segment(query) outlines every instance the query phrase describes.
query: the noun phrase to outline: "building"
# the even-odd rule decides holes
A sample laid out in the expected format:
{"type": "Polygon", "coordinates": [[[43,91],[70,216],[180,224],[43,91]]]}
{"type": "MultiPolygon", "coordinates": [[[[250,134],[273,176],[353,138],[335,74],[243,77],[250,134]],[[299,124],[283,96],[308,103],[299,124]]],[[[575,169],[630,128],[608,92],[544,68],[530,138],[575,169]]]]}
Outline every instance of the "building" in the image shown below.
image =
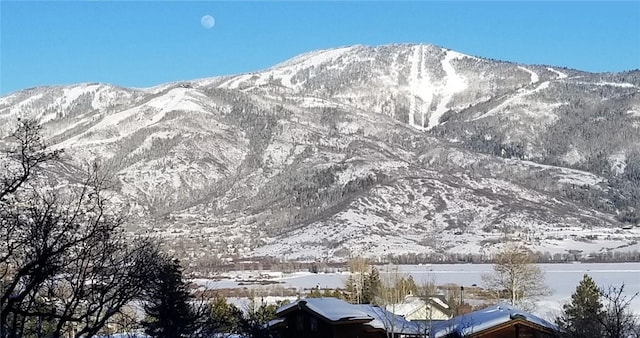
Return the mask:
{"type": "Polygon", "coordinates": [[[301,299],[281,307],[277,311],[278,319],[269,322],[268,326],[271,331],[275,332],[282,338],[386,338],[390,336],[397,337],[425,337],[420,326],[377,306],[366,304],[359,305],[351,304],[336,298],[309,298],[301,299]]]}
{"type": "Polygon", "coordinates": [[[432,330],[431,337],[436,338],[455,338],[459,337],[472,338],[553,338],[558,337],[559,330],[557,326],[532,314],[522,311],[506,304],[500,304],[471,312],[445,321],[433,323],[431,327],[432,330]]]}
{"type": "Polygon", "coordinates": [[[437,296],[420,297],[412,295],[407,295],[401,303],[387,305],[385,308],[389,311],[401,316],[410,321],[439,321],[451,319],[453,315],[453,311],[446,301],[445,296],[435,295],[437,296]]]}

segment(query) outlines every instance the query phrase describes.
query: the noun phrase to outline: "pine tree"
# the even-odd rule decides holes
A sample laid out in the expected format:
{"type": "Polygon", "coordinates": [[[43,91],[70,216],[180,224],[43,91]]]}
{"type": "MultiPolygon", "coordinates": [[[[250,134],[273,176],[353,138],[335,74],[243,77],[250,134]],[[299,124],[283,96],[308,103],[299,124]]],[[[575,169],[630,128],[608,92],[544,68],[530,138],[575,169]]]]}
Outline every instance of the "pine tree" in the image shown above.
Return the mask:
{"type": "Polygon", "coordinates": [[[603,315],[603,305],[601,301],[601,294],[600,290],[592,278],[585,274],[572,296],[571,302],[563,306],[563,312],[558,321],[559,326],[563,329],[566,337],[576,338],[581,337],[581,338],[602,337],[603,329],[600,319],[603,315]]]}
{"type": "Polygon", "coordinates": [[[346,300],[350,303],[354,304],[358,304],[359,302],[359,291],[356,282],[355,278],[351,275],[350,274],[345,283],[345,290],[346,300]]]}
{"type": "Polygon", "coordinates": [[[408,295],[415,295],[417,292],[417,286],[412,276],[410,275],[407,277],[400,277],[400,279],[395,283],[395,287],[398,292],[399,296],[403,298],[408,295]]]}
{"type": "Polygon", "coordinates": [[[315,286],[317,287],[312,288],[310,292],[305,296],[308,298],[319,298],[323,297],[323,295],[320,291],[319,286],[315,286]]]}
{"type": "Polygon", "coordinates": [[[237,333],[241,332],[243,323],[243,312],[233,304],[228,303],[225,297],[218,296],[208,306],[209,317],[206,322],[205,329],[209,336],[213,336],[216,334],[222,334],[237,333]]]}
{"type": "Polygon", "coordinates": [[[378,270],[374,267],[372,267],[370,273],[364,277],[364,283],[362,291],[362,297],[361,304],[370,304],[375,302],[375,298],[378,294],[381,287],[381,283],[380,276],[378,270]]]}
{"type": "Polygon", "coordinates": [[[194,312],[189,305],[191,297],[182,278],[182,269],[178,260],[167,256],[163,256],[154,273],[152,285],[146,294],[144,308],[146,314],[146,318],[142,323],[146,333],[153,337],[164,338],[173,338],[190,336],[194,328],[196,320],[194,312]]]}
{"type": "Polygon", "coordinates": [[[342,292],[338,289],[327,289],[329,288],[323,290],[322,297],[331,297],[340,299],[344,299],[345,298],[342,292]]]}
{"type": "Polygon", "coordinates": [[[252,299],[247,310],[246,317],[244,323],[245,327],[244,332],[248,337],[257,338],[266,338],[270,337],[268,329],[265,324],[272,320],[277,318],[276,313],[279,305],[271,304],[268,305],[263,302],[260,306],[256,306],[255,301],[252,299]]]}

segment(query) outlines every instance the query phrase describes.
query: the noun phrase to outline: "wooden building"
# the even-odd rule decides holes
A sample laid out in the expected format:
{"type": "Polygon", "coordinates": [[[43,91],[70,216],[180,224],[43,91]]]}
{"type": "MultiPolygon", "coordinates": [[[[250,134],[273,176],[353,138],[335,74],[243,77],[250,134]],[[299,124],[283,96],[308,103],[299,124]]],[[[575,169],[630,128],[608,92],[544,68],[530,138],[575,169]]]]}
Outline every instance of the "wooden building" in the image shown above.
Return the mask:
{"type": "Polygon", "coordinates": [[[397,337],[423,337],[418,326],[381,308],[370,305],[354,305],[336,298],[307,298],[285,305],[278,309],[277,313],[278,319],[268,322],[269,329],[281,338],[386,338],[390,336],[397,337]]]}
{"type": "Polygon", "coordinates": [[[432,333],[431,337],[438,338],[456,338],[460,337],[471,338],[554,338],[558,337],[559,330],[556,325],[534,315],[505,304],[501,304],[455,317],[449,320],[435,323],[432,327],[432,333]]]}

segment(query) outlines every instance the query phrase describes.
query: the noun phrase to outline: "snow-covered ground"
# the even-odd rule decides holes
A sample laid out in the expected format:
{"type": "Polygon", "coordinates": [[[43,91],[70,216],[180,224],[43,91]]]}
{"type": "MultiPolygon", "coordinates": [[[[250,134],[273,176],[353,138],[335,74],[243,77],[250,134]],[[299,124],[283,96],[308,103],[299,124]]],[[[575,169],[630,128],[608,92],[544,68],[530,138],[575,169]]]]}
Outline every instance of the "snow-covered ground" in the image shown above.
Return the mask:
{"type": "Polygon", "coordinates": [[[569,76],[565,73],[559,71],[555,69],[548,67],[547,66],[547,70],[548,70],[558,75],[557,79],[563,79],[568,77],[569,76]]]}
{"type": "MultiPolygon", "coordinates": [[[[552,294],[539,301],[535,312],[539,315],[548,318],[552,318],[560,312],[562,304],[569,302],[571,295],[585,273],[591,276],[600,287],[617,286],[625,285],[625,295],[630,296],[640,292],[640,263],[579,263],[577,264],[540,264],[541,268],[545,271],[546,283],[552,290],[552,294]]],[[[399,265],[399,271],[412,275],[416,283],[425,283],[432,280],[437,284],[453,283],[470,286],[474,284],[482,286],[481,276],[492,271],[492,264],[444,264],[442,265],[399,265]]],[[[640,313],[640,296],[633,301],[631,306],[634,312],[640,313]]]]}
{"type": "Polygon", "coordinates": [[[449,109],[448,105],[451,101],[454,95],[455,94],[461,92],[467,88],[467,84],[465,79],[461,75],[457,74],[455,69],[451,63],[451,61],[465,57],[465,55],[451,51],[447,51],[442,63],[442,67],[446,74],[444,87],[441,88],[441,94],[443,97],[437,106],[436,110],[431,115],[429,119],[428,129],[431,129],[439,124],[440,119],[449,109]]]}
{"type": "MultiPolygon", "coordinates": [[[[559,313],[563,304],[569,301],[572,294],[584,274],[588,274],[602,287],[625,285],[625,294],[629,297],[640,292],[640,263],[580,263],[576,264],[540,264],[541,268],[545,271],[546,283],[552,290],[552,294],[539,301],[535,313],[550,320],[559,313]]],[[[377,266],[383,278],[386,270],[411,275],[418,284],[424,284],[433,282],[439,285],[453,283],[464,286],[482,286],[482,275],[492,271],[492,264],[428,264],[418,265],[377,266]]],[[[277,275],[269,280],[278,282],[277,287],[296,288],[301,291],[315,287],[324,288],[332,288],[343,287],[345,282],[349,275],[347,272],[323,273],[296,272],[296,273],[277,275]]],[[[241,285],[241,280],[267,273],[267,271],[237,271],[225,274],[230,279],[224,279],[217,281],[198,279],[193,282],[213,289],[218,288],[242,288],[247,287],[264,289],[269,287],[262,285],[241,285]]],[[[632,310],[636,313],[640,313],[640,296],[634,299],[631,305],[632,310]]]]}
{"type": "Polygon", "coordinates": [[[539,78],[538,74],[531,70],[522,66],[518,66],[518,68],[525,71],[529,73],[531,77],[531,84],[533,84],[539,82],[539,78]]]}

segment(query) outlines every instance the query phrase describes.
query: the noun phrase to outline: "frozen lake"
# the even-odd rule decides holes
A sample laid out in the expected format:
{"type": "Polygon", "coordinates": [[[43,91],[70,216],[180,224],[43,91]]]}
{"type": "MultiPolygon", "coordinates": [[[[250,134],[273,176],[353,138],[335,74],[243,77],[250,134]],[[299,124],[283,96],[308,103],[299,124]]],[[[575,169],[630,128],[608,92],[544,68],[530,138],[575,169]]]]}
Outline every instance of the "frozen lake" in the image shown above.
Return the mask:
{"type": "MultiPolygon", "coordinates": [[[[629,296],[640,292],[640,263],[582,263],[578,264],[538,264],[545,271],[546,283],[552,290],[552,295],[539,302],[537,313],[544,316],[553,315],[560,311],[562,304],[569,301],[571,296],[584,274],[591,276],[599,286],[606,287],[610,285],[618,287],[625,283],[625,294],[629,296]]],[[[447,264],[445,265],[407,265],[399,266],[399,271],[412,275],[416,283],[423,283],[432,280],[437,284],[455,283],[463,286],[475,284],[482,287],[482,275],[492,271],[492,264],[447,264]]],[[[640,297],[636,297],[632,303],[632,307],[636,313],[640,313],[640,297]]]]}
{"type": "MultiPolygon", "coordinates": [[[[579,264],[540,264],[539,266],[545,271],[546,283],[552,290],[552,295],[540,301],[536,313],[549,318],[558,313],[563,303],[567,302],[584,274],[590,275],[601,287],[625,285],[625,294],[629,296],[640,292],[640,263],[581,263],[579,264]]],[[[434,264],[430,265],[409,265],[375,266],[383,273],[397,268],[398,272],[412,276],[417,284],[423,284],[429,282],[434,282],[439,285],[453,283],[464,286],[470,286],[474,284],[482,286],[482,275],[492,271],[492,264],[434,264]]],[[[330,288],[343,287],[349,273],[324,273],[314,274],[306,272],[299,272],[290,274],[284,274],[273,279],[283,283],[276,285],[304,289],[309,289],[317,286],[321,288],[330,288]]],[[[199,284],[205,284],[209,288],[223,288],[244,287],[234,280],[210,281],[199,280],[199,284]]],[[[636,313],[640,313],[640,297],[636,297],[631,306],[636,313]]],[[[260,271],[233,272],[241,276],[258,275],[260,271]]],[[[264,286],[250,286],[258,288],[269,288],[264,286]]]]}

